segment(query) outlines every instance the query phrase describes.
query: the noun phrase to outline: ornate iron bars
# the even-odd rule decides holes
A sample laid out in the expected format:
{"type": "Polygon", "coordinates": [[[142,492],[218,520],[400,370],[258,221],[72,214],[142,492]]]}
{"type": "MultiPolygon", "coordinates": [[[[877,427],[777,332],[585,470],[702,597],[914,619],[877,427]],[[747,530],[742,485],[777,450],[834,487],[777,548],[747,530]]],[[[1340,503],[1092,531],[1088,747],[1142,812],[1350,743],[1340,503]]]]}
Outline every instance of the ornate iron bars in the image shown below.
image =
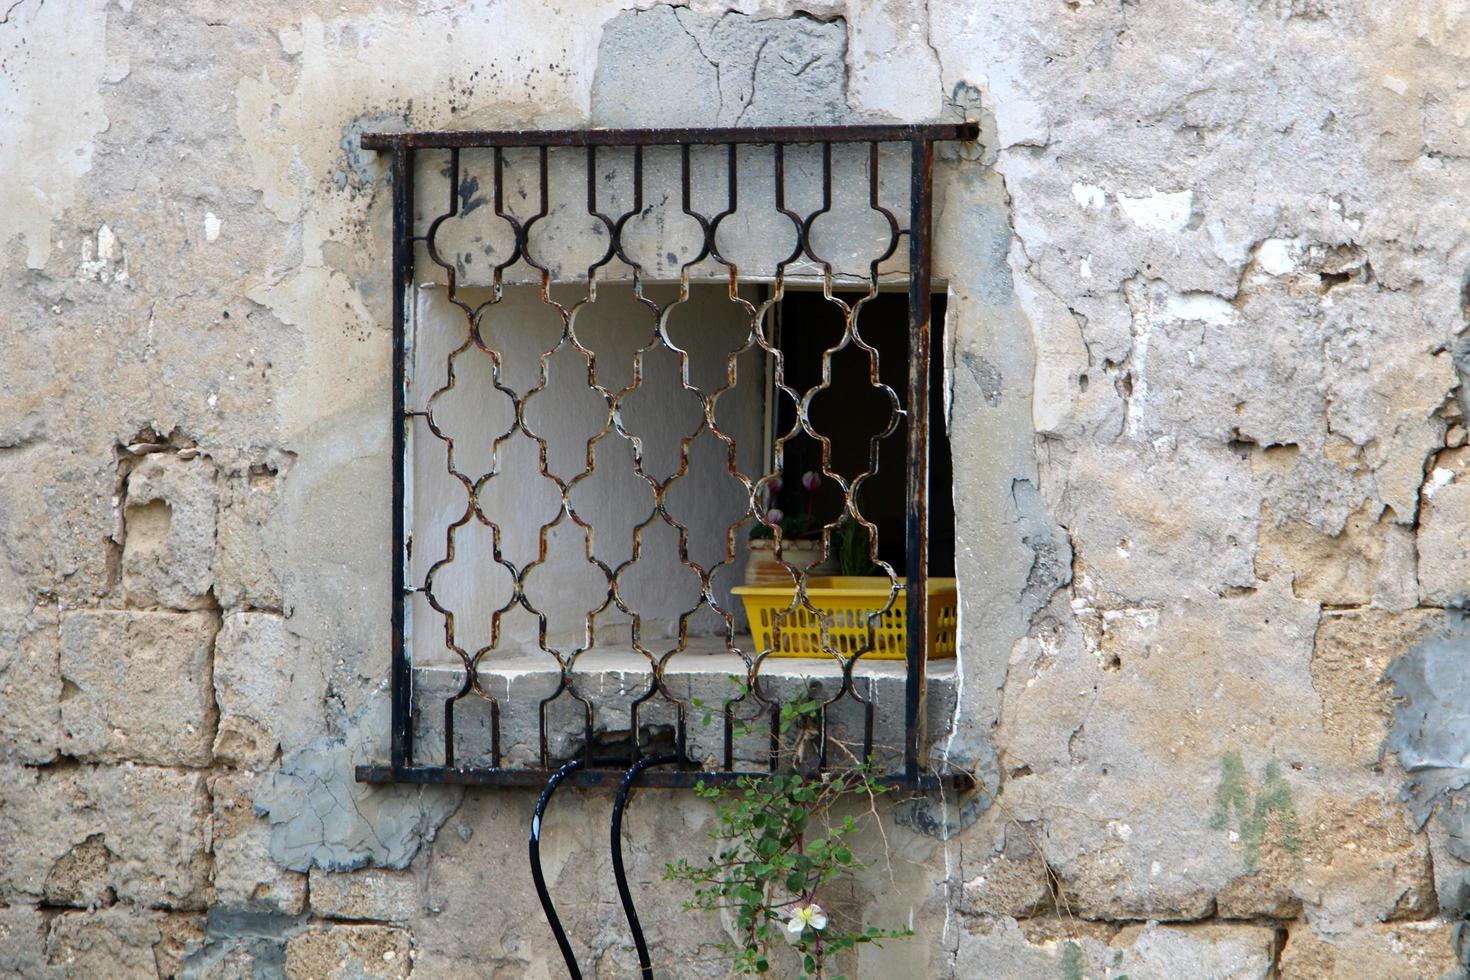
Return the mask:
{"type": "MultiPolygon", "coordinates": [[[[877,681],[857,669],[873,666],[875,628],[902,597],[908,624],[928,622],[928,482],[932,173],[935,142],[974,140],[978,127],[968,123],[785,128],[391,133],[366,134],[361,146],[389,153],[393,201],[391,756],[389,764],[358,767],[360,781],[540,786],[569,758],[582,761],[567,778],[582,785],[612,783],[641,759],[672,754],[680,762],[643,775],[649,786],[683,786],[768,772],[785,765],[832,766],[829,718],[855,713],[844,749],[849,760],[876,759],[875,715],[891,721],[898,705],[879,701],[877,681]],[[740,632],[741,611],[728,595],[750,528],[765,528],[794,587],[792,606],[821,620],[822,663],[775,662],[740,632]],[[860,525],[859,543],[889,582],[886,602],[867,616],[868,644],[858,651],[838,652],[807,593],[809,580],[860,525]],[[832,441],[814,426],[812,408],[844,351],[866,363],[869,385],[892,408],[889,425],[870,436],[866,469],[844,474],[833,468],[832,441]],[[840,335],[822,352],[821,383],[801,392],[787,385],[774,321],[784,295],[800,281],[817,286],[841,316],[840,335]],[[818,448],[821,481],[840,492],[836,513],[815,520],[820,552],[801,558],[768,504],[784,473],[784,453],[799,438],[818,448]],[[713,557],[691,556],[690,535],[705,529],[675,513],[676,487],[691,482],[691,454],[699,440],[718,449],[739,503],[713,557]],[[677,437],[673,469],[652,465],[646,434],[628,422],[632,402],[647,390],[644,365],[660,356],[677,360],[675,393],[698,401],[697,425],[677,437]],[[674,343],[674,324],[700,283],[720,283],[743,332],[712,383],[695,383],[690,365],[700,342],[674,343]],[[864,516],[859,490],[878,467],[878,445],[901,430],[906,443],[903,574],[878,557],[878,527],[864,516]],[[613,283],[630,280],[632,301],[651,321],[624,384],[611,381],[611,355],[587,337],[586,318],[613,283]],[[863,306],[892,280],[907,285],[907,397],[880,379],[879,353],[858,328],[863,306]],[[663,531],[677,536],[677,557],[664,571],[695,581],[692,601],[658,629],[639,607],[630,579],[650,567],[648,540],[663,531]],[[834,262],[834,167],[863,171],[861,214],[879,222],[879,234],[834,262]],[[750,360],[759,361],[766,397],[782,403],[793,425],[775,433],[777,412],[766,412],[764,456],[753,463],[732,434],[726,406],[751,403],[750,360]],[[595,420],[580,447],[580,470],[546,434],[573,399],[550,395],[569,363],[583,373],[595,420]],[[554,327],[517,374],[512,359],[516,282],[526,282],[554,327]],[[438,447],[453,506],[426,519],[414,506],[426,446],[438,447]],[[628,452],[639,493],[585,500],[602,453],[628,452]],[[579,539],[585,566],[600,583],[581,607],[548,552],[567,534],[579,539]],[[820,690],[835,685],[796,747],[778,724],[782,700],[820,690]],[[472,355],[481,380],[468,413],[481,432],[451,431],[445,406],[472,355]],[[418,379],[428,326],[444,323],[447,309],[463,331],[427,384],[418,379]],[[614,555],[586,515],[618,505],[632,514],[630,549],[614,555]],[[597,667],[611,623],[630,637],[616,671],[597,667]],[[514,507],[527,478],[552,496],[552,513],[514,507]],[[752,186],[768,192],[780,231],[746,213],[752,186]],[[580,631],[556,634],[551,606],[571,602],[582,614],[580,631]],[[448,668],[414,642],[441,630],[448,668]],[[474,570],[451,603],[447,583],[457,563],[474,570]],[[416,187],[429,181],[443,205],[422,210],[416,187]],[[532,625],[518,640],[505,625],[514,615],[532,625]],[[510,547],[515,535],[535,537],[534,554],[510,547]],[[478,469],[455,461],[459,454],[489,454],[478,469]],[[461,539],[481,535],[478,567],[461,539]],[[489,628],[470,643],[467,624],[475,617],[489,628]],[[722,694],[711,694],[709,678],[736,682],[722,694]],[[488,222],[477,232],[463,227],[476,211],[488,222]],[[514,477],[510,461],[516,452],[531,454],[514,477]]],[[[925,769],[926,629],[910,628],[901,666],[902,731],[888,779],[914,789],[969,782],[964,773],[936,774],[925,769]]]]}

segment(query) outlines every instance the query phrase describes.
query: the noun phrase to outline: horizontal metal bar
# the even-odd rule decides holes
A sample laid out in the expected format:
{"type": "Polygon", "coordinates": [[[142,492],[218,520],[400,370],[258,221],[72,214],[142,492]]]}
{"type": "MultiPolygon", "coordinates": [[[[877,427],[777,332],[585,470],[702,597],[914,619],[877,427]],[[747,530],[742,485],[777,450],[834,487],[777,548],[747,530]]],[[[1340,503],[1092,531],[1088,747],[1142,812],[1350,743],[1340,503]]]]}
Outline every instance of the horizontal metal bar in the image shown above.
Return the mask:
{"type": "MultiPolygon", "coordinates": [[[[356,781],[367,783],[405,783],[471,785],[539,788],[544,785],[556,770],[535,768],[515,769],[500,769],[477,767],[409,766],[396,769],[390,765],[363,765],[356,768],[356,781]]],[[[710,784],[731,783],[743,776],[759,779],[773,774],[767,771],[696,771],[672,770],[646,771],[639,778],[639,786],[655,788],[689,788],[701,781],[710,784]]],[[[975,787],[974,779],[966,772],[943,774],[921,773],[916,782],[901,774],[882,777],[877,781],[899,788],[918,790],[950,789],[961,793],[975,787]]],[[[617,786],[627,772],[624,768],[583,768],[568,774],[564,781],[581,786],[617,786]]]]}
{"type": "Polygon", "coordinates": [[[364,149],[380,150],[401,148],[424,149],[486,147],[616,146],[837,143],[858,142],[973,141],[978,137],[978,122],[951,123],[830,125],[818,126],[631,129],[388,132],[363,133],[360,141],[364,149]]]}

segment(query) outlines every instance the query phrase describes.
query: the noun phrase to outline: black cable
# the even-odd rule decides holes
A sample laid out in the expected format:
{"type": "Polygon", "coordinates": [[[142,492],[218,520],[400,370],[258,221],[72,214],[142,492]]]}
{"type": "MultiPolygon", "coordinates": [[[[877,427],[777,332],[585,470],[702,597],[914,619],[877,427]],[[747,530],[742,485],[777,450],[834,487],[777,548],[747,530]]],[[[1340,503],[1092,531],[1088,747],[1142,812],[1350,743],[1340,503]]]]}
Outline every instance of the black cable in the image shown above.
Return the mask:
{"type": "Polygon", "coordinates": [[[583,980],[575,956],[555,910],[554,904],[547,889],[542,871],[540,855],[540,835],[543,816],[553,794],[565,777],[585,764],[585,760],[579,759],[565,764],[552,775],[545,785],[537,801],[530,830],[529,843],[529,857],[534,884],[545,915],[564,958],[572,980],[583,980]]]}
{"type": "Polygon", "coordinates": [[[622,906],[636,947],[641,973],[644,980],[654,980],[650,957],[627,881],[622,854],[622,818],[631,788],[636,779],[646,768],[678,762],[681,758],[677,753],[643,758],[628,769],[623,778],[616,796],[612,814],[611,829],[611,849],[614,875],[622,906]]]}

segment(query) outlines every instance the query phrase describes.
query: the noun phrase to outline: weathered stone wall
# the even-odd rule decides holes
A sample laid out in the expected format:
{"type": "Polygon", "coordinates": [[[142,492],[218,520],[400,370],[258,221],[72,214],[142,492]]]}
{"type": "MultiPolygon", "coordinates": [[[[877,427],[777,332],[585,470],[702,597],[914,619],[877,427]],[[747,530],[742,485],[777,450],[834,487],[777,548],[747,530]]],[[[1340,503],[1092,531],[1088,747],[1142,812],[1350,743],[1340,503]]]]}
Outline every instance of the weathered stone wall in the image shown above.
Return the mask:
{"type": "MultiPolygon", "coordinates": [[[[356,785],[351,766],[385,757],[387,648],[389,209],[382,163],[356,145],[364,129],[977,118],[985,150],[941,154],[936,271],[949,286],[949,388],[964,607],[963,679],[954,729],[935,752],[979,772],[987,788],[967,798],[890,804],[851,902],[876,922],[912,922],[917,935],[850,964],[857,976],[1432,977],[1461,972],[1456,923],[1470,905],[1470,627],[1470,482],[1466,428],[1470,14],[1438,0],[1323,0],[707,3],[633,11],[611,2],[222,4],[18,0],[0,11],[0,759],[0,973],[28,976],[560,976],[523,861],[532,794],[356,785]]],[[[680,893],[658,880],[663,861],[705,848],[708,807],[675,794],[633,801],[630,862],[654,956],[669,976],[719,975],[720,923],[679,912],[680,893]]],[[[636,962],[617,908],[606,849],[607,794],[568,790],[545,827],[547,869],[589,973],[632,976],[636,962]]]]}

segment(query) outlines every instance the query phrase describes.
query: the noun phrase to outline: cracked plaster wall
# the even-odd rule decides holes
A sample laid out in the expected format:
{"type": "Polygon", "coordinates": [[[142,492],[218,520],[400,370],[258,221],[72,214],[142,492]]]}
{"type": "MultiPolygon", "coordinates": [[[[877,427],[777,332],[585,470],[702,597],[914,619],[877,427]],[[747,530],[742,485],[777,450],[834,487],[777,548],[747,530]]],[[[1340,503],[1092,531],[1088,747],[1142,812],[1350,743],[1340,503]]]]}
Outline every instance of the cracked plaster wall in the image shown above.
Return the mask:
{"type": "MultiPolygon", "coordinates": [[[[0,363],[0,876],[0,969],[20,975],[556,973],[522,860],[530,794],[364,788],[345,779],[353,760],[381,753],[386,648],[388,201],[381,162],[355,145],[363,129],[977,118],[984,152],[940,154],[935,265],[950,292],[947,357],[964,609],[964,682],[954,734],[938,748],[984,778],[975,797],[898,806],[853,901],[877,918],[915,921],[915,938],[862,954],[858,974],[1078,976],[1122,968],[1131,976],[1437,976],[1458,970],[1452,924],[1464,905],[1460,732],[1457,606],[1470,591],[1465,484],[1466,72],[1470,15],[1434,1],[1277,0],[1190,4],[901,2],[622,4],[144,4],[19,0],[0,14],[0,263],[6,355],[0,363]]],[[[603,795],[569,793],[545,829],[553,886],[597,897],[567,915],[568,930],[600,976],[628,975],[632,953],[611,899],[603,795]]],[[[657,873],[672,841],[698,847],[708,809],[644,798],[630,848],[654,955],[678,975],[716,974],[717,924],[685,918],[657,873]]]]}

